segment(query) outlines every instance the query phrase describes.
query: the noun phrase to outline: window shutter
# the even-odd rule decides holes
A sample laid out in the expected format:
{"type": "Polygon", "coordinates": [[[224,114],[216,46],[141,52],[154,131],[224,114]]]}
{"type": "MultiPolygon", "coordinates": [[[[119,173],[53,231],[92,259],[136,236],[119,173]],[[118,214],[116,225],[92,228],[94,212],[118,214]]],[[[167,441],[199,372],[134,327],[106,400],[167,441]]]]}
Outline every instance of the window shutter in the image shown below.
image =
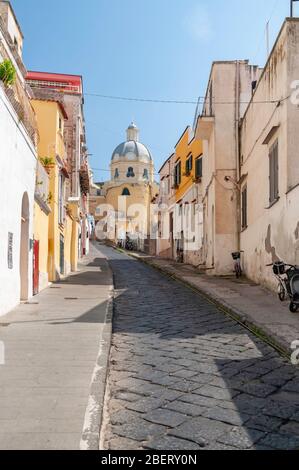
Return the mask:
{"type": "Polygon", "coordinates": [[[202,158],[198,158],[196,161],[196,178],[201,178],[202,176],[202,158]]]}
{"type": "Polygon", "coordinates": [[[179,184],[181,184],[181,173],[182,171],[181,162],[179,162],[179,184]]]}
{"type": "Polygon", "coordinates": [[[246,185],[242,192],[242,229],[245,229],[247,226],[247,187],[246,185]]]}
{"type": "Polygon", "coordinates": [[[181,184],[181,160],[180,163],[179,161],[175,167],[175,185],[178,186],[181,184]]]}
{"type": "Polygon", "coordinates": [[[269,179],[270,191],[270,195],[269,199],[271,204],[277,200],[279,196],[279,171],[278,148],[278,140],[271,148],[269,154],[269,179]]]}
{"type": "Polygon", "coordinates": [[[274,147],[274,188],[275,198],[276,200],[279,196],[279,170],[278,151],[278,143],[277,141],[274,147]]]}

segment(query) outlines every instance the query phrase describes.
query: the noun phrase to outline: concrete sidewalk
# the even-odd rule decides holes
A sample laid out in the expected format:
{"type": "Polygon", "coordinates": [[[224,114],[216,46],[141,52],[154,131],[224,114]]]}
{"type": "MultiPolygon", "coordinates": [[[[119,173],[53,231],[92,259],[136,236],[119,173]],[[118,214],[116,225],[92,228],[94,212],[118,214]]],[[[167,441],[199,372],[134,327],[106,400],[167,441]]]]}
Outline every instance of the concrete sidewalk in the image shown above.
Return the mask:
{"type": "Polygon", "coordinates": [[[111,336],[111,296],[113,288],[112,274],[105,257],[92,245],[90,255],[80,267],[80,271],[61,282],[54,284],[27,304],[23,304],[0,320],[0,339],[5,345],[5,365],[0,366],[0,449],[64,450],[93,449],[99,449],[99,433],[111,336]]]}
{"type": "Polygon", "coordinates": [[[233,276],[225,277],[213,277],[202,273],[197,269],[190,265],[180,264],[170,260],[167,260],[138,253],[129,253],[134,257],[152,266],[195,289],[205,297],[217,305],[267,341],[284,354],[289,356],[292,352],[291,345],[293,341],[299,340],[299,312],[295,314],[290,313],[288,301],[282,304],[276,295],[263,287],[257,285],[245,278],[238,280],[233,276]]]}

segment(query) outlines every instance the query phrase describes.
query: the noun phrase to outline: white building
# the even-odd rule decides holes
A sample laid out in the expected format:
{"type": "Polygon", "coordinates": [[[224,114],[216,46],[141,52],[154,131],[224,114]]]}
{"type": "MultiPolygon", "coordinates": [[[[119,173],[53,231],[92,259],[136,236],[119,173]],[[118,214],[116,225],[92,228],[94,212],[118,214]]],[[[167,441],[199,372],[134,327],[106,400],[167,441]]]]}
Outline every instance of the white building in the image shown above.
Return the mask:
{"type": "Polygon", "coordinates": [[[299,160],[298,156],[299,138],[298,130],[299,118],[298,80],[299,76],[299,18],[287,18],[284,23],[262,74],[257,83],[254,94],[241,123],[240,156],[241,177],[240,181],[241,199],[241,233],[240,246],[244,253],[244,268],[247,275],[256,282],[275,288],[277,284],[271,269],[265,265],[280,260],[292,264],[299,265],[299,160]]]}
{"type": "Polygon", "coordinates": [[[6,313],[21,301],[26,301],[32,294],[32,277],[33,255],[31,241],[33,237],[33,213],[36,167],[37,163],[36,148],[36,130],[34,114],[30,104],[24,78],[26,73],[21,57],[23,38],[21,31],[9,2],[0,1],[0,64],[5,59],[9,59],[15,67],[17,74],[15,83],[11,86],[6,86],[0,79],[0,160],[1,164],[0,181],[0,202],[1,212],[0,235],[0,316],[6,313]]]}
{"type": "Polygon", "coordinates": [[[196,138],[203,140],[203,175],[202,179],[203,205],[203,263],[209,275],[224,275],[231,274],[233,269],[232,252],[240,251],[240,193],[239,189],[240,171],[240,163],[239,126],[247,105],[251,99],[254,85],[260,76],[261,71],[258,67],[250,65],[247,61],[240,61],[221,61],[213,63],[202,113],[198,120],[196,130],[196,138]]]}
{"type": "Polygon", "coordinates": [[[269,264],[279,260],[299,266],[299,164],[298,158],[299,136],[298,132],[299,112],[299,18],[286,18],[263,70],[244,61],[215,62],[212,68],[202,115],[198,119],[196,133],[197,138],[203,140],[204,151],[203,178],[204,241],[203,250],[203,262],[208,273],[212,275],[227,275],[233,272],[232,252],[242,250],[242,269],[249,279],[276,290],[277,284],[269,264]]]}

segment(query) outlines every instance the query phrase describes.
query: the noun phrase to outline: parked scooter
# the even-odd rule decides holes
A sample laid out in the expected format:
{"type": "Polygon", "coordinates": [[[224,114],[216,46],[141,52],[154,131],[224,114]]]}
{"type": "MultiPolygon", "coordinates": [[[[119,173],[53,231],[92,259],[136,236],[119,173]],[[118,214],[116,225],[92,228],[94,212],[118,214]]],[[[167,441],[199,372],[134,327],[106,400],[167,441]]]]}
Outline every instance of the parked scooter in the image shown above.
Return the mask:
{"type": "Polygon", "coordinates": [[[129,237],[127,237],[125,245],[125,249],[129,251],[134,251],[134,245],[132,241],[129,237]]]}
{"type": "Polygon", "coordinates": [[[273,272],[278,281],[278,297],[281,302],[285,301],[287,297],[290,299],[290,311],[295,314],[299,308],[299,266],[290,265],[283,262],[276,262],[268,265],[273,267],[273,272]]]}
{"type": "Polygon", "coordinates": [[[237,279],[241,278],[243,273],[241,263],[241,254],[245,252],[241,251],[238,251],[240,252],[236,252],[232,253],[232,257],[234,261],[234,271],[237,279]]]}

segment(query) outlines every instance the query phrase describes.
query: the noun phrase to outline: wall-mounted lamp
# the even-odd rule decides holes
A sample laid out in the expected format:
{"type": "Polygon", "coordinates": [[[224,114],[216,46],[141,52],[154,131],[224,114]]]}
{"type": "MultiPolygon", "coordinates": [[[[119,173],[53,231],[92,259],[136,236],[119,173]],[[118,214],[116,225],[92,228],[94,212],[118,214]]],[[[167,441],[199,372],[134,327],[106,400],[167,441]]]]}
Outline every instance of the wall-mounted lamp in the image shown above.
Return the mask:
{"type": "Polygon", "coordinates": [[[232,177],[228,176],[225,176],[224,179],[225,182],[229,182],[233,184],[239,191],[241,190],[240,186],[237,181],[235,181],[232,177]]]}

